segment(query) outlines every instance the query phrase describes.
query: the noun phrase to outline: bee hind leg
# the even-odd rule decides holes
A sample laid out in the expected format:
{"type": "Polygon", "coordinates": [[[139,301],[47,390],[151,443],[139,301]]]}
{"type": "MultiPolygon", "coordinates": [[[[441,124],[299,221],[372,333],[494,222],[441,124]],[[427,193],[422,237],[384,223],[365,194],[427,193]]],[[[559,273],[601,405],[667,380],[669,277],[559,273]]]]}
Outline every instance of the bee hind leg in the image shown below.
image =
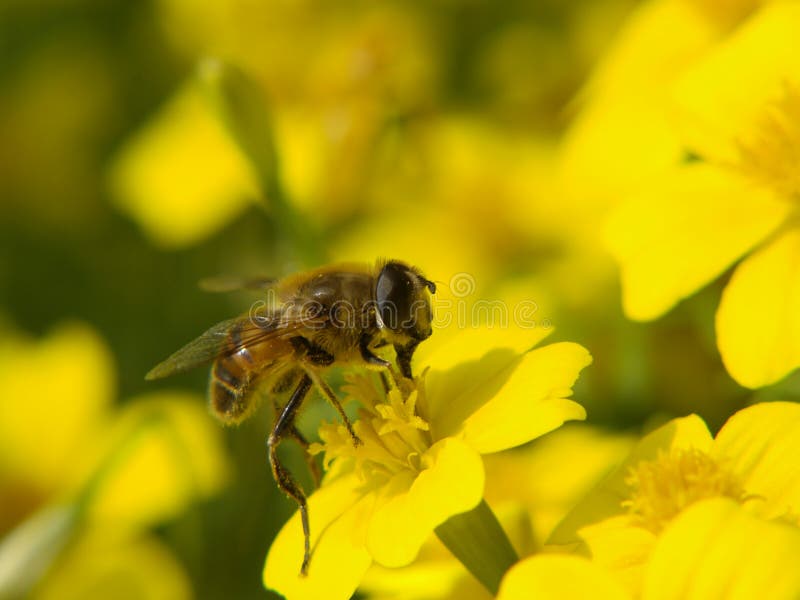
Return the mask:
{"type": "MultiPolygon", "coordinates": [[[[312,476],[315,488],[320,487],[321,477],[321,473],[319,465],[312,455],[308,451],[310,444],[305,437],[293,423],[287,430],[287,435],[296,441],[303,451],[304,457],[310,472],[312,476]]],[[[275,405],[276,415],[280,415],[281,407],[276,401],[275,405]]]]}
{"type": "Polygon", "coordinates": [[[294,419],[312,384],[311,378],[304,374],[290,399],[280,413],[267,442],[271,469],[278,486],[283,492],[297,503],[299,507],[304,536],[304,556],[300,571],[301,576],[307,575],[311,555],[310,542],[310,531],[307,501],[303,490],[296,482],[291,474],[280,462],[277,453],[277,448],[282,438],[287,434],[291,435],[291,431],[294,426],[294,419]]]}

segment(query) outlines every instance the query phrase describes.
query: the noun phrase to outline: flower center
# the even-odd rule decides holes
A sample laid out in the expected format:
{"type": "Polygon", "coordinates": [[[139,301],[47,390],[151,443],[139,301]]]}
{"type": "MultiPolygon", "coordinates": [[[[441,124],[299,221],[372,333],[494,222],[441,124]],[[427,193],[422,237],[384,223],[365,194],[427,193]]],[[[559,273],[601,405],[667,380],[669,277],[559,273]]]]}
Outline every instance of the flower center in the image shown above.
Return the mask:
{"type": "Polygon", "coordinates": [[[356,446],[344,425],[336,423],[322,423],[319,432],[322,442],[312,444],[309,450],[312,454],[324,453],[325,470],[329,470],[333,465],[350,461],[366,487],[373,488],[384,484],[395,475],[404,470],[417,472],[424,469],[420,459],[431,445],[428,423],[417,412],[419,406],[424,406],[424,386],[421,378],[411,382],[403,380],[399,386],[385,391],[372,374],[359,374],[347,374],[344,389],[347,395],[360,403],[358,419],[352,426],[362,443],[356,446]]]}
{"type": "Polygon", "coordinates": [[[661,452],[655,460],[641,462],[630,470],[626,482],[631,490],[629,498],[622,503],[639,525],[655,533],[659,532],[679,513],[693,503],[704,499],[723,496],[742,502],[748,498],[738,480],[707,454],[697,449],[691,448],[666,453],[661,452]]]}
{"type": "Polygon", "coordinates": [[[748,176],[771,187],[784,196],[800,202],[800,90],[793,86],[787,84],[781,97],[769,105],[757,121],[750,135],[742,137],[738,141],[740,158],[736,166],[748,176]]]}

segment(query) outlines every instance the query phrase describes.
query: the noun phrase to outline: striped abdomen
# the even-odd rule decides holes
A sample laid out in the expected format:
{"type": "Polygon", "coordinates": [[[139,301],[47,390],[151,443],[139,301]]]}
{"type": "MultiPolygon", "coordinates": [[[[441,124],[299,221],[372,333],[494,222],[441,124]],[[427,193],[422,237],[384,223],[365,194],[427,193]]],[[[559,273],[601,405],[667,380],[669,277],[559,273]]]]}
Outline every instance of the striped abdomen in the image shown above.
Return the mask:
{"type": "Polygon", "coordinates": [[[278,338],[265,340],[251,346],[244,347],[233,354],[221,357],[215,360],[212,366],[209,388],[211,411],[225,423],[232,424],[241,422],[252,412],[256,405],[253,392],[262,380],[272,374],[277,374],[291,358],[294,348],[288,340],[278,338]]]}

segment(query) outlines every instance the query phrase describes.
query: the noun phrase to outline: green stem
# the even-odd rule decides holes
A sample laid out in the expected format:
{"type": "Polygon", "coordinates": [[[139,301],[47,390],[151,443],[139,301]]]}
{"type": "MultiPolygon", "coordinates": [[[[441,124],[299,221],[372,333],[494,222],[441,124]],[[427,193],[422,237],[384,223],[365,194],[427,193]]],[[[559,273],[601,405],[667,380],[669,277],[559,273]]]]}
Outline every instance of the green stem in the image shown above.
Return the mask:
{"type": "Polygon", "coordinates": [[[258,85],[240,70],[217,59],[207,59],[200,64],[199,77],[209,95],[230,135],[248,159],[257,174],[261,191],[269,203],[269,209],[284,239],[289,241],[296,256],[308,267],[324,262],[324,254],[318,240],[320,236],[310,226],[310,222],[297,212],[282,181],[279,158],[275,142],[274,129],[270,121],[267,102],[258,85]]]}
{"type": "Polygon", "coordinates": [[[488,504],[484,500],[471,511],[454,516],[434,530],[436,535],[451,552],[487,590],[496,596],[502,578],[506,571],[518,561],[518,557],[500,524],[488,504]]]}

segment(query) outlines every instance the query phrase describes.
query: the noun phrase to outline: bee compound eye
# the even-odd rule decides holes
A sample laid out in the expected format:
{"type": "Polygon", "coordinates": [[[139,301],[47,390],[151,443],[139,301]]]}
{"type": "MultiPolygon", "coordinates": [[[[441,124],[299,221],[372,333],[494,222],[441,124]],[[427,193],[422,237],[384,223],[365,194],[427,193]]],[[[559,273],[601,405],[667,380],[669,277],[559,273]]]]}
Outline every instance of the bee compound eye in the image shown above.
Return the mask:
{"type": "Polygon", "coordinates": [[[378,312],[385,326],[389,329],[397,331],[408,327],[412,316],[411,311],[415,289],[413,274],[405,265],[390,262],[385,265],[379,274],[376,285],[376,299],[378,312]]]}

